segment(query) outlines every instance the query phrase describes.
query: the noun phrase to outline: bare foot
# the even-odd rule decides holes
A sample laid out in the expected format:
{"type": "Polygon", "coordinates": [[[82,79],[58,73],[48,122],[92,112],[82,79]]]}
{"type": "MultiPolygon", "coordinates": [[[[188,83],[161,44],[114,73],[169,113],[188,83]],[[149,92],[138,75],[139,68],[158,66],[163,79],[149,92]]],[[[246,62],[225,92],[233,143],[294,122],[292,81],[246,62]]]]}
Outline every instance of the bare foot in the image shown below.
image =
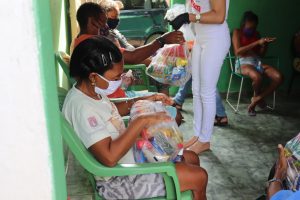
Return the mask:
{"type": "Polygon", "coordinates": [[[198,141],[196,142],[186,150],[189,150],[195,152],[197,154],[199,154],[210,149],[210,142],[203,142],[205,143],[198,141]]]}
{"type": "Polygon", "coordinates": [[[191,139],[183,144],[183,148],[185,149],[191,146],[196,142],[198,141],[198,137],[197,136],[193,136],[191,139]]]}
{"type": "Polygon", "coordinates": [[[249,106],[248,107],[248,113],[250,116],[254,116],[256,115],[255,108],[257,104],[261,101],[261,98],[258,96],[253,97],[251,98],[251,102],[249,106]]]}

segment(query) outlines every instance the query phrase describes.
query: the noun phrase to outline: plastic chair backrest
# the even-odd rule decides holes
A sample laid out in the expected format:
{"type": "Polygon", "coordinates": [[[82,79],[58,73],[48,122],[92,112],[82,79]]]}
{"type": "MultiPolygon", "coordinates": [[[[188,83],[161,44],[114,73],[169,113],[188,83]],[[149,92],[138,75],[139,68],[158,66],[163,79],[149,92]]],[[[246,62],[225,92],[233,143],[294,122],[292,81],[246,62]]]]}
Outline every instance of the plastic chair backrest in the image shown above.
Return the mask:
{"type": "Polygon", "coordinates": [[[62,52],[60,51],[55,54],[56,59],[58,63],[61,67],[68,80],[71,86],[72,85],[76,82],[70,75],[70,73],[69,66],[70,56],[64,52],[62,52]]]}
{"type": "Polygon", "coordinates": [[[129,90],[133,90],[138,91],[145,90],[149,90],[149,78],[147,74],[146,73],[146,65],[142,64],[138,64],[136,65],[124,65],[124,71],[132,70],[133,75],[135,80],[134,79],[134,84],[127,89],[129,90]]]}

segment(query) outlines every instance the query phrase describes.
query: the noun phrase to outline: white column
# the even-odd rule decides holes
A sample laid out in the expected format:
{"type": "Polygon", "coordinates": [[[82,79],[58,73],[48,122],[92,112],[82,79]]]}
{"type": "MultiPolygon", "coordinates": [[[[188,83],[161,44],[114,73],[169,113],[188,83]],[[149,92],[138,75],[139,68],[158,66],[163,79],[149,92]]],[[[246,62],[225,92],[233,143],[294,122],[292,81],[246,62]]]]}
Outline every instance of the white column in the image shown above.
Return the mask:
{"type": "Polygon", "coordinates": [[[44,110],[42,91],[40,84],[40,75],[38,57],[38,47],[33,13],[32,8],[32,0],[4,0],[0,2],[0,25],[1,27],[0,36],[0,115],[0,199],[7,200],[14,200],[18,199],[31,200],[49,200],[53,198],[52,190],[51,167],[45,115],[44,110]]]}

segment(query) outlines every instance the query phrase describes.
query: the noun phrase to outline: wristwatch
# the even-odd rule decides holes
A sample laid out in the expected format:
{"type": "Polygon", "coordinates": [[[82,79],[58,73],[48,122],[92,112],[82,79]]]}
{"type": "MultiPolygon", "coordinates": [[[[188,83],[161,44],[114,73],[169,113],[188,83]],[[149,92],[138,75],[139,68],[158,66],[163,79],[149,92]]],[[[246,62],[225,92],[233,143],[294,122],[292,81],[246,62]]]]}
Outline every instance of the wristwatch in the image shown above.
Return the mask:
{"type": "Polygon", "coordinates": [[[165,44],[165,39],[162,37],[158,37],[156,40],[160,45],[161,49],[165,44]]]}
{"type": "Polygon", "coordinates": [[[201,15],[199,14],[197,14],[195,15],[196,23],[200,23],[201,15]]]}

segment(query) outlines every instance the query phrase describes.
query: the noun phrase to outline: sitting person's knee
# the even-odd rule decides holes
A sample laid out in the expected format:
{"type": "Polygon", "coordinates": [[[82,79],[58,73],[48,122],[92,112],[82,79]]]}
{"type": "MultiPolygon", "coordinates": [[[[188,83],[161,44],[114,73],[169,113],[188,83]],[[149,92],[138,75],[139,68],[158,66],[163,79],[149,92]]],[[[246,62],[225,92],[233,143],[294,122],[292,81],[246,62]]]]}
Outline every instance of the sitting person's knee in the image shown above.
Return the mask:
{"type": "Polygon", "coordinates": [[[274,74],[272,78],[273,80],[274,81],[278,83],[282,83],[284,79],[283,74],[279,72],[278,72],[274,73],[274,74]]]}
{"type": "Polygon", "coordinates": [[[258,83],[260,83],[262,81],[262,77],[261,74],[257,73],[253,73],[250,77],[251,78],[253,82],[258,83]]]}
{"type": "Polygon", "coordinates": [[[195,165],[200,165],[200,161],[199,157],[195,152],[187,150],[185,150],[183,155],[184,159],[184,162],[195,165]]]}

